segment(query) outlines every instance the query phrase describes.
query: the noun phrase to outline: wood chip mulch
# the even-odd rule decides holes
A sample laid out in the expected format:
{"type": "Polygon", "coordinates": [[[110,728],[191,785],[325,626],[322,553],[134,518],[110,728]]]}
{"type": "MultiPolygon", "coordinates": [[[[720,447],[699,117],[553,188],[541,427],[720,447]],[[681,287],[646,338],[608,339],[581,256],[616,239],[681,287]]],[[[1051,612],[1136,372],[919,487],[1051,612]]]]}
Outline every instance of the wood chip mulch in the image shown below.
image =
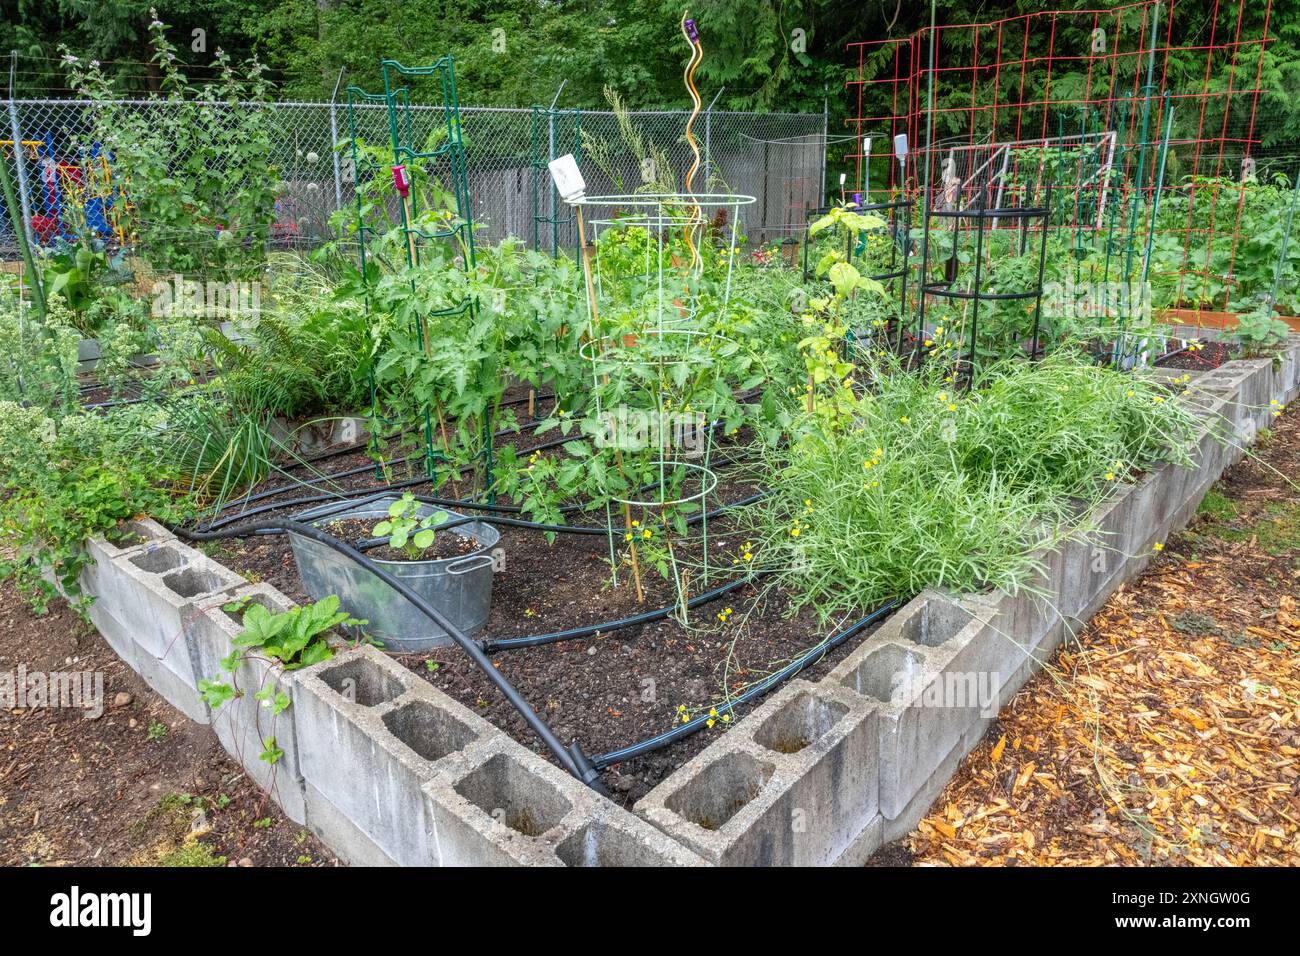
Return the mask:
{"type": "Polygon", "coordinates": [[[1300,475],[1300,414],[1279,417],[1247,459],[1224,475],[1187,531],[1168,543],[1143,577],[1117,592],[1082,633],[1002,710],[984,741],[966,757],[953,781],[912,834],[881,852],[879,862],[966,866],[1011,865],[1300,865],[1300,486],[1292,476],[1300,475]]]}

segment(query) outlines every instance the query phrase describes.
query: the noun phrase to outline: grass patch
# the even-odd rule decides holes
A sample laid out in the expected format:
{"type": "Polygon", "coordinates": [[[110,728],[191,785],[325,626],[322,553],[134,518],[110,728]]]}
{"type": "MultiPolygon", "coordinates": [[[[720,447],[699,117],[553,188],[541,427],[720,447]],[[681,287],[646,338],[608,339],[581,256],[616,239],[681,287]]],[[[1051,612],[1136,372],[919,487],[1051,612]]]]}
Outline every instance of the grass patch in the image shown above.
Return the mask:
{"type": "Polygon", "coordinates": [[[1252,529],[1257,539],[1258,545],[1269,554],[1276,557],[1291,552],[1300,551],[1300,504],[1279,502],[1269,504],[1252,529]]]}
{"type": "Polygon", "coordinates": [[[164,867],[224,867],[227,863],[227,857],[216,855],[211,847],[194,839],[190,839],[176,849],[165,854],[160,858],[158,865],[164,867]]]}
{"type": "Polygon", "coordinates": [[[1233,520],[1237,514],[1234,502],[1215,486],[1206,495],[1197,511],[1198,516],[1213,522],[1224,522],[1233,520]]]}

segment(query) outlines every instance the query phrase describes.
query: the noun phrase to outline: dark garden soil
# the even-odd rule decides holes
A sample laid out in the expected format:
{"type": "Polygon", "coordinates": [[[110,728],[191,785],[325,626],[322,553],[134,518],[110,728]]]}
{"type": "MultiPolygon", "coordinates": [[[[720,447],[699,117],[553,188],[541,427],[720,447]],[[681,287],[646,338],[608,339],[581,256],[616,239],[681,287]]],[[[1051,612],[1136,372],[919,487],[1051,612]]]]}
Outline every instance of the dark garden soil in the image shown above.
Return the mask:
{"type": "Polygon", "coordinates": [[[9,582],[0,585],[0,674],[16,674],[21,665],[30,676],[55,671],[103,673],[104,712],[89,720],[80,709],[27,707],[0,711],[0,865],[178,865],[313,866],[336,865],[336,859],[313,837],[286,817],[225,753],[209,728],[193,723],[159,697],[62,601],[55,602],[46,616],[36,617],[9,582]]]}
{"type": "Polygon", "coordinates": [[[1005,706],[984,740],[969,756],[912,835],[878,852],[872,863],[931,865],[1300,865],[1300,711],[1300,537],[1300,417],[1289,413],[1260,435],[1252,456],[1225,472],[1186,531],[1169,540],[1143,576],[1116,592],[1083,632],[1005,706]]]}
{"type": "MultiPolygon", "coordinates": [[[[388,545],[381,545],[365,550],[368,557],[383,561],[422,561],[443,560],[470,555],[481,548],[475,537],[452,530],[437,532],[435,527],[435,538],[429,546],[413,555],[388,545]]],[[[342,519],[327,522],[322,528],[341,541],[357,546],[375,538],[373,530],[378,521],[371,519],[342,519]]]]}
{"type": "Polygon", "coordinates": [[[1238,348],[1228,343],[1212,341],[1203,344],[1193,351],[1186,348],[1160,358],[1155,363],[1156,367],[1198,371],[1206,371],[1218,368],[1227,362],[1237,357],[1238,348]]]}
{"type": "MultiPolygon", "coordinates": [[[[821,623],[810,610],[791,615],[788,595],[759,581],[691,610],[687,626],[672,618],[541,646],[496,651],[492,660],[566,743],[576,739],[589,756],[613,751],[671,729],[683,714],[698,717],[836,633],[838,622],[821,623]]],[[[646,564],[645,525],[636,527],[644,599],[639,602],[622,533],[615,536],[621,564],[616,587],[611,580],[609,540],[605,534],[559,534],[551,544],[541,532],[499,525],[503,565],[495,572],[490,618],[477,638],[503,640],[604,623],[674,604],[673,585],[646,564]]],[[[539,740],[483,674],[454,646],[431,653],[399,656],[404,664],[532,749],[549,757],[539,740]]],[[[277,535],[227,539],[202,545],[208,554],[252,580],[267,581],[297,602],[306,602],[288,539],[277,535]]],[[[742,716],[744,707],[730,713],[720,706],[714,727],[605,772],[605,782],[618,801],[631,804],[742,716]]],[[[685,542],[676,542],[678,560],[688,569],[692,595],[725,584],[741,573],[745,541],[732,519],[722,515],[709,521],[710,573],[705,583],[698,525],[685,542]]],[[[744,498],[757,489],[724,473],[711,506],[744,498]]],[[[869,633],[851,639],[802,675],[814,679],[829,670],[869,633]]],[[[352,541],[369,536],[369,526],[351,531],[352,541]]]]}

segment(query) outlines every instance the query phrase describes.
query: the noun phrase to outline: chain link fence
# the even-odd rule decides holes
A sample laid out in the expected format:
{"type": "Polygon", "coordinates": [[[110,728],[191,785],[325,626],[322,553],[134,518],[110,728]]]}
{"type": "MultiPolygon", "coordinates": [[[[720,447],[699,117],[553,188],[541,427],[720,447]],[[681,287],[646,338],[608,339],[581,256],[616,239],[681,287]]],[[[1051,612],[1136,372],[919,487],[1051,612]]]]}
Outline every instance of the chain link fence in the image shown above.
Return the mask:
{"type": "MultiPolygon", "coordinates": [[[[545,164],[552,157],[576,151],[591,194],[635,192],[648,177],[681,184],[693,157],[685,136],[687,111],[641,111],[624,114],[644,152],[671,168],[647,170],[614,112],[461,107],[459,111],[473,219],[488,242],[512,235],[543,247],[572,247],[575,240],[565,209],[556,206],[545,164]]],[[[693,129],[704,162],[695,180],[696,191],[751,193],[758,201],[747,207],[740,228],[750,242],[771,242],[803,231],[807,209],[821,205],[825,191],[826,123],[824,115],[708,111],[698,116],[693,129]]],[[[359,139],[378,146],[389,143],[389,115],[383,104],[359,104],[351,112],[341,94],[337,103],[271,103],[268,113],[274,146],[270,172],[276,183],[276,217],[272,237],[282,244],[315,244],[330,237],[330,214],[353,203],[355,176],[347,144],[353,128],[359,139]]],[[[92,217],[111,233],[111,209],[95,207],[95,192],[129,191],[129,185],[112,181],[111,160],[99,159],[98,186],[82,182],[84,163],[75,144],[88,142],[88,101],[71,99],[7,99],[0,148],[14,176],[26,222],[37,241],[51,241],[66,227],[65,204],[90,202],[92,217]]],[[[411,106],[409,117],[411,141],[421,144],[446,128],[446,112],[439,106],[411,106]]],[[[164,100],[121,100],[119,106],[155,113],[171,108],[164,100]]],[[[13,250],[13,218],[6,208],[0,217],[0,243],[13,250]]],[[[214,109],[233,108],[217,102],[214,109]]]]}

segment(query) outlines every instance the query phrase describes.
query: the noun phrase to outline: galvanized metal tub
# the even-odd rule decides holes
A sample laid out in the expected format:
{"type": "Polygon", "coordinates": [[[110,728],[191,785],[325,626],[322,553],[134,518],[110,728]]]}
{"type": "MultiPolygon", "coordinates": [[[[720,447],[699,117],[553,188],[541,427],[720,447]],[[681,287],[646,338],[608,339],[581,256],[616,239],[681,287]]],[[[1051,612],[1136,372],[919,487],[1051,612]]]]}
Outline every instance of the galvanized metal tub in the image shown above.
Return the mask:
{"type": "MultiPolygon", "coordinates": [[[[367,570],[323,544],[290,532],[290,541],[304,590],[315,600],[337,594],[342,609],[369,622],[364,630],[394,652],[421,652],[451,644],[448,635],[390,587],[367,570]]],[[[469,636],[481,629],[489,615],[494,559],[490,553],[501,537],[496,529],[478,520],[439,533],[472,537],[478,545],[473,553],[455,558],[421,561],[371,560],[408,585],[469,636]]],[[[375,498],[341,510],[336,502],[301,514],[297,520],[322,527],[338,519],[361,519],[376,523],[388,516],[388,507],[401,498],[396,494],[375,498]]],[[[445,511],[451,519],[464,517],[452,510],[420,503],[421,516],[445,511]]]]}

